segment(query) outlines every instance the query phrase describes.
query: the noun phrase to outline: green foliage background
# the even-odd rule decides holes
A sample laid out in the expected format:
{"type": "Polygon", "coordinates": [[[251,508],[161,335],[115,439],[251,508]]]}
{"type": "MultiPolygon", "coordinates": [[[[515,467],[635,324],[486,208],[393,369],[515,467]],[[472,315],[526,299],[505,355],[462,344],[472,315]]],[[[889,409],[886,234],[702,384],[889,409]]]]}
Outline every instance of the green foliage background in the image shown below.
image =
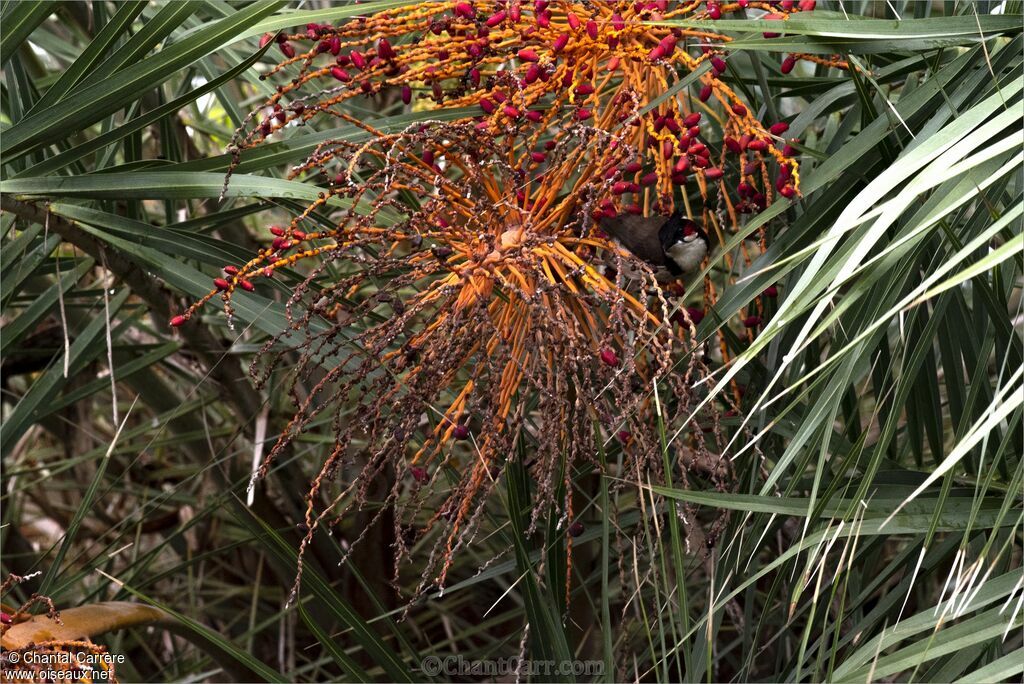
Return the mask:
{"type": "MultiPolygon", "coordinates": [[[[189,300],[205,293],[214,271],[253,252],[263,225],[304,206],[318,190],[282,176],[325,138],[364,136],[359,128],[298,128],[245,156],[220,203],[230,134],[272,90],[257,74],[277,59],[256,48],[260,34],[401,3],[188,2],[4,2],[0,11],[2,252],[2,564],[4,573],[42,573],[19,591],[40,591],[64,607],[130,598],[170,611],[179,637],[157,629],[123,631],[100,640],[129,658],[123,679],[421,680],[424,656],[460,654],[469,659],[516,656],[527,621],[532,658],[605,660],[605,679],[815,681],[1004,681],[1021,677],[1022,519],[1022,253],[1022,37],[1020,2],[818,2],[820,12],[789,22],[785,39],[763,40],[755,21],[721,21],[746,58],[732,60],[727,79],[770,112],[792,116],[790,134],[801,137],[803,200],[777,203],[747,225],[749,233],[777,216],[786,220],[756,265],[763,274],[726,291],[717,309],[724,320],[774,282],[782,292],[776,316],[730,371],[748,387],[746,417],[766,456],[740,473],[743,494],[656,487],[667,498],[734,513],[708,565],[674,533],[648,552],[657,572],[643,586],[644,611],[623,611],[606,516],[610,484],[604,480],[588,508],[591,521],[577,545],[595,561],[575,579],[568,624],[562,624],[558,582],[535,571],[537,552],[516,521],[531,504],[527,480],[511,476],[505,500],[492,511],[497,532],[461,555],[454,585],[404,614],[371,538],[355,563],[339,569],[335,559],[364,521],[347,520],[312,551],[299,604],[285,606],[294,575],[305,484],[328,444],[312,431],[248,505],[246,491],[253,460],[287,417],[281,396],[254,391],[243,369],[256,348],[283,325],[284,278],[273,293],[239,295],[235,331],[212,310],[200,324],[171,330],[165,322],[189,300]],[[842,53],[866,71],[779,70],[780,52],[842,53]],[[516,552],[478,574],[482,561],[511,548],[516,552]]],[[[429,115],[371,101],[344,105],[382,130],[397,130],[429,115]]],[[[638,506],[625,525],[649,525],[638,506]]]]}

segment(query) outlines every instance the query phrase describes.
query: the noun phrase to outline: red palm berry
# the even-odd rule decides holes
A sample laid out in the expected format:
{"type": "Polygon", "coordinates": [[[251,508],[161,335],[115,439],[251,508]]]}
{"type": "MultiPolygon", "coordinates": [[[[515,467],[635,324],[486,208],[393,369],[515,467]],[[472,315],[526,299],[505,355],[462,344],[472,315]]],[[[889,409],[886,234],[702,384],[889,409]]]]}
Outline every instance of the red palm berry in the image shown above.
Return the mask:
{"type": "Polygon", "coordinates": [[[269,232],[274,235],[279,237],[285,235],[286,231],[279,226],[269,226],[269,232]]]}
{"type": "Polygon", "coordinates": [[[525,48],[518,51],[518,57],[522,60],[528,62],[535,62],[539,61],[539,57],[533,49],[525,48]]]}
{"type": "Polygon", "coordinates": [[[411,466],[409,471],[415,481],[421,484],[425,483],[429,480],[429,476],[425,468],[418,466],[411,466]]]}
{"type": "Polygon", "coordinates": [[[604,348],[600,353],[600,360],[605,364],[611,367],[617,367],[620,362],[616,352],[610,348],[604,348]]]}
{"type": "Polygon", "coordinates": [[[796,62],[796,58],[792,55],[788,55],[781,64],[781,71],[783,74],[787,74],[791,73],[795,66],[796,62]]]}
{"type": "Polygon", "coordinates": [[[761,316],[749,316],[743,320],[743,326],[749,329],[757,327],[761,322],[761,316]]]}
{"type": "Polygon", "coordinates": [[[454,7],[453,12],[455,16],[470,19],[475,18],[475,10],[471,4],[467,2],[457,2],[454,7]]]}
{"type": "Polygon", "coordinates": [[[486,98],[482,98],[479,102],[480,107],[486,114],[492,114],[495,110],[495,104],[486,98]]]}
{"type": "Polygon", "coordinates": [[[259,43],[259,48],[262,49],[274,39],[274,35],[271,33],[264,33],[261,37],[259,43]]]}
{"type": "Polygon", "coordinates": [[[596,22],[592,19],[587,21],[586,26],[586,32],[590,38],[596,40],[598,33],[598,26],[596,22]]]}
{"type": "Polygon", "coordinates": [[[239,272],[238,268],[234,266],[228,265],[223,268],[224,273],[231,275],[235,275],[239,272]]]}
{"type": "Polygon", "coordinates": [[[248,280],[243,279],[239,281],[240,287],[244,290],[251,292],[255,290],[255,286],[252,282],[248,280]]]}
{"type": "Polygon", "coordinates": [[[701,89],[699,95],[699,99],[701,102],[705,102],[711,97],[713,90],[712,85],[704,85],[701,89]]]}
{"type": "Polygon", "coordinates": [[[768,287],[763,291],[762,295],[769,298],[776,298],[778,295],[778,291],[777,286],[773,285],[768,287]]]}
{"type": "Polygon", "coordinates": [[[535,162],[538,163],[543,163],[546,159],[546,154],[539,152],[530,152],[531,159],[535,162]]]}
{"type": "Polygon", "coordinates": [[[589,109],[583,108],[579,108],[576,113],[576,118],[581,121],[582,121],[592,118],[592,113],[589,109]]]}
{"type": "Polygon", "coordinates": [[[185,324],[188,320],[186,316],[182,315],[176,315],[169,322],[170,326],[175,327],[179,327],[185,324]]]}
{"type": "Polygon", "coordinates": [[[452,435],[454,439],[460,440],[464,440],[470,438],[470,430],[468,426],[462,423],[460,423],[455,425],[452,431],[452,435]]]}
{"type": "Polygon", "coordinates": [[[621,15],[617,13],[614,13],[611,18],[613,30],[618,31],[622,31],[625,27],[625,23],[621,15]]]}
{"type": "Polygon", "coordinates": [[[654,185],[658,180],[658,176],[656,172],[651,172],[646,174],[641,178],[640,183],[643,186],[647,186],[654,185]]]}
{"type": "Polygon", "coordinates": [[[792,199],[796,196],[796,192],[794,187],[788,185],[779,190],[781,195],[788,199],[792,199]]]}
{"type": "MultiPolygon", "coordinates": [[[[535,110],[529,110],[525,115],[528,120],[535,123],[542,121],[543,115],[541,111],[535,110]]],[[[553,142],[552,140],[548,142],[553,142]]]]}
{"type": "Polygon", "coordinates": [[[724,143],[727,149],[734,154],[738,154],[742,153],[742,148],[739,142],[735,139],[727,135],[724,139],[724,143]]]}
{"type": "MultiPolygon", "coordinates": [[[[0,612],[0,623],[7,625],[10,625],[12,622],[12,616],[5,612],[0,612]]],[[[12,661],[15,662],[17,661],[12,661]]]]}
{"type": "Polygon", "coordinates": [[[515,106],[511,105],[505,105],[503,109],[503,113],[510,119],[518,119],[520,115],[519,110],[515,106]]]}
{"type": "Polygon", "coordinates": [[[293,47],[289,42],[283,42],[278,44],[281,51],[286,57],[290,59],[295,56],[295,51],[293,47]]]}
{"type": "Polygon", "coordinates": [[[504,22],[507,16],[506,10],[499,10],[499,11],[490,16],[485,22],[486,27],[494,27],[504,22]]]}
{"type": "Polygon", "coordinates": [[[220,278],[215,278],[213,283],[217,290],[225,291],[229,289],[230,285],[227,280],[220,278]]]}
{"type": "Polygon", "coordinates": [[[747,111],[746,107],[741,104],[736,103],[731,106],[731,110],[738,116],[742,117],[747,115],[747,111]]]}
{"type": "Polygon", "coordinates": [[[552,45],[552,51],[557,53],[564,49],[567,45],[569,40],[568,34],[560,34],[555,40],[552,45]]]}
{"type": "Polygon", "coordinates": [[[784,133],[789,130],[789,124],[785,122],[779,122],[772,125],[769,130],[771,134],[775,135],[780,136],[784,133]]]}
{"type": "Polygon", "coordinates": [[[708,16],[713,20],[717,20],[721,18],[721,8],[715,3],[708,3],[708,16]]]}
{"type": "Polygon", "coordinates": [[[582,522],[578,521],[574,521],[567,527],[567,532],[569,536],[574,538],[580,536],[584,532],[585,528],[582,522]]]}
{"type": "Polygon", "coordinates": [[[683,120],[683,124],[686,128],[690,128],[697,125],[700,121],[702,117],[701,113],[695,112],[686,116],[683,120]]]}
{"type": "Polygon", "coordinates": [[[705,177],[709,180],[715,180],[719,179],[723,177],[724,173],[721,168],[715,167],[707,168],[704,172],[705,177]]]}
{"type": "Polygon", "coordinates": [[[617,439],[623,444],[626,444],[630,442],[632,438],[632,436],[630,432],[626,430],[619,430],[616,435],[617,439]]]}
{"type": "Polygon", "coordinates": [[[726,61],[717,56],[713,56],[710,60],[715,71],[719,73],[724,73],[727,68],[726,61]]]}
{"type": "Polygon", "coordinates": [[[623,168],[623,172],[627,174],[634,174],[640,171],[642,167],[640,163],[635,161],[629,163],[623,168]]]}
{"type": "Polygon", "coordinates": [[[808,12],[815,10],[816,5],[816,0],[800,0],[798,7],[801,11],[808,12]]]}
{"type": "Polygon", "coordinates": [[[567,20],[570,27],[573,31],[578,31],[581,25],[580,20],[576,14],[570,11],[567,16],[567,20]]]}
{"type": "Polygon", "coordinates": [[[383,59],[393,59],[396,55],[393,48],[390,43],[386,38],[381,38],[377,44],[377,54],[383,59]]]}
{"type": "Polygon", "coordinates": [[[343,82],[347,82],[351,80],[351,77],[349,73],[343,69],[337,66],[331,68],[331,72],[332,76],[337,80],[343,82]]]}
{"type": "Polygon", "coordinates": [[[768,149],[768,143],[764,140],[757,139],[759,140],[753,140],[748,143],[747,148],[754,151],[763,152],[768,149]]]}

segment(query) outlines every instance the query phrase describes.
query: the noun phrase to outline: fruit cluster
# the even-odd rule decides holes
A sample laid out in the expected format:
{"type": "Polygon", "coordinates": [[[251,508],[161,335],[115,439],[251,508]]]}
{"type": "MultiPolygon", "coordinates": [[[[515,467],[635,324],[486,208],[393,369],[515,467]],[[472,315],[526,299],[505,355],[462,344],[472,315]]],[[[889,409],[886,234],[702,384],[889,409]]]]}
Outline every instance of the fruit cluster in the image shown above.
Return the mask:
{"type": "MultiPolygon", "coordinates": [[[[753,211],[771,202],[773,190],[791,199],[799,194],[799,174],[792,148],[784,138],[786,122],[762,123],[723,79],[729,69],[728,36],[715,30],[724,14],[752,11],[783,23],[791,13],[811,11],[815,2],[579,2],[509,1],[503,2],[426,2],[360,18],[340,26],[308,24],[304,33],[265,35],[263,41],[276,40],[285,58],[267,77],[286,69],[292,76],[267,103],[263,118],[234,142],[238,151],[257,145],[283,127],[310,120],[322,113],[349,118],[336,106],[352,98],[394,93],[408,104],[419,98],[436,107],[477,109],[478,128],[487,135],[512,137],[529,149],[535,164],[544,165],[543,142],[576,121],[621,134],[624,142],[643,152],[637,169],[623,172],[617,190],[649,211],[670,212],[676,199],[673,187],[696,182],[703,196],[711,183],[736,199],[740,211],[753,211]],[[680,19],[699,20],[708,27],[697,29],[673,24],[680,19]],[[768,161],[777,167],[776,183],[765,183],[768,161]],[[688,74],[694,83],[687,91],[678,87],[688,74]],[[740,178],[725,191],[725,180],[740,178]]],[[[808,55],[788,55],[779,68],[787,74],[799,59],[835,63],[808,55]]]]}
{"type": "MultiPolygon", "coordinates": [[[[624,472],[663,475],[666,464],[652,422],[657,418],[690,434],[689,450],[719,488],[727,486],[728,462],[716,465],[725,446],[719,416],[737,410],[732,401],[702,405],[699,393],[714,385],[709,363],[729,361],[724,335],[717,361],[695,342],[698,325],[717,298],[716,283],[706,276],[700,303],[675,302],[683,285],[660,286],[648,267],[601,233],[595,219],[622,214],[667,215],[678,208],[699,221],[720,245],[775,196],[799,197],[799,166],[786,121],[763,123],[726,82],[730,68],[729,38],[714,29],[724,14],[751,11],[783,24],[791,13],[812,10],[814,2],[424,2],[353,19],[339,26],[309,24],[305,32],[272,36],[285,58],[265,76],[287,79],[231,142],[234,159],[288,128],[331,116],[363,130],[365,143],[350,136],[324,141],[290,174],[321,184],[320,196],[287,225],[270,227],[270,243],[245,264],[226,266],[207,295],[170,323],[181,326],[214,296],[221,298],[230,321],[234,294],[284,270],[304,269],[287,303],[288,328],[268,343],[252,370],[262,383],[288,362],[296,411],[261,468],[260,475],[325,411],[333,411],[334,446],[308,492],[305,547],[322,521],[363,505],[381,472],[393,475],[387,499],[401,521],[421,513],[427,492],[445,490],[424,531],[442,529],[420,585],[443,584],[454,554],[476,534],[486,500],[511,453],[530,452],[538,502],[530,530],[551,506],[568,522],[574,517],[570,464],[592,463],[602,444],[616,442],[626,455],[624,472]],[[438,111],[438,117],[395,132],[375,128],[340,105],[365,95],[438,111]],[[357,473],[325,509],[321,489],[348,465],[357,473]],[[650,388],[661,382],[673,399],[656,410],[650,388]],[[454,443],[470,445],[475,457],[462,466],[454,443]],[[640,273],[639,282],[623,279],[625,271],[640,273]]],[[[735,327],[752,340],[776,291],[770,287],[751,310],[741,310],[735,327]]],[[[765,249],[763,233],[722,258],[732,275],[734,257],[750,263],[749,249],[765,249]]],[[[402,537],[395,543],[400,557],[409,551],[402,537]]],[[[782,72],[804,57],[787,56],[782,72]]]]}

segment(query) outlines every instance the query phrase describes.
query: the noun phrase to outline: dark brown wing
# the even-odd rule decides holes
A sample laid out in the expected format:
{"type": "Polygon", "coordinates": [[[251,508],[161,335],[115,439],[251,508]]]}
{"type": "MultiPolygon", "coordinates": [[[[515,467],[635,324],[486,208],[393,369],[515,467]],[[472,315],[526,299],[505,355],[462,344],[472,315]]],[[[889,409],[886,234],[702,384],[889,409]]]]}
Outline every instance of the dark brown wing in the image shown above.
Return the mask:
{"type": "Polygon", "coordinates": [[[631,215],[621,215],[614,218],[602,218],[599,222],[603,230],[616,239],[628,250],[636,256],[654,266],[665,266],[665,256],[659,236],[659,230],[666,220],[663,216],[644,217],[631,215]]]}

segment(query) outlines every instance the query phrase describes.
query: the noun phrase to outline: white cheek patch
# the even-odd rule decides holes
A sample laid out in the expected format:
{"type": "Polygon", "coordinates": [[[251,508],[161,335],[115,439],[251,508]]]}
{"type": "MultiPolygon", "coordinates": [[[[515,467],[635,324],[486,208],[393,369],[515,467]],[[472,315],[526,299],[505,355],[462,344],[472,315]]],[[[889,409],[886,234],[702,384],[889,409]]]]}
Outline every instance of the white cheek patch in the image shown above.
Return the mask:
{"type": "Polygon", "coordinates": [[[684,273],[692,272],[698,269],[707,252],[707,245],[703,240],[695,239],[690,242],[679,242],[671,246],[667,251],[668,256],[675,262],[684,273]]]}

